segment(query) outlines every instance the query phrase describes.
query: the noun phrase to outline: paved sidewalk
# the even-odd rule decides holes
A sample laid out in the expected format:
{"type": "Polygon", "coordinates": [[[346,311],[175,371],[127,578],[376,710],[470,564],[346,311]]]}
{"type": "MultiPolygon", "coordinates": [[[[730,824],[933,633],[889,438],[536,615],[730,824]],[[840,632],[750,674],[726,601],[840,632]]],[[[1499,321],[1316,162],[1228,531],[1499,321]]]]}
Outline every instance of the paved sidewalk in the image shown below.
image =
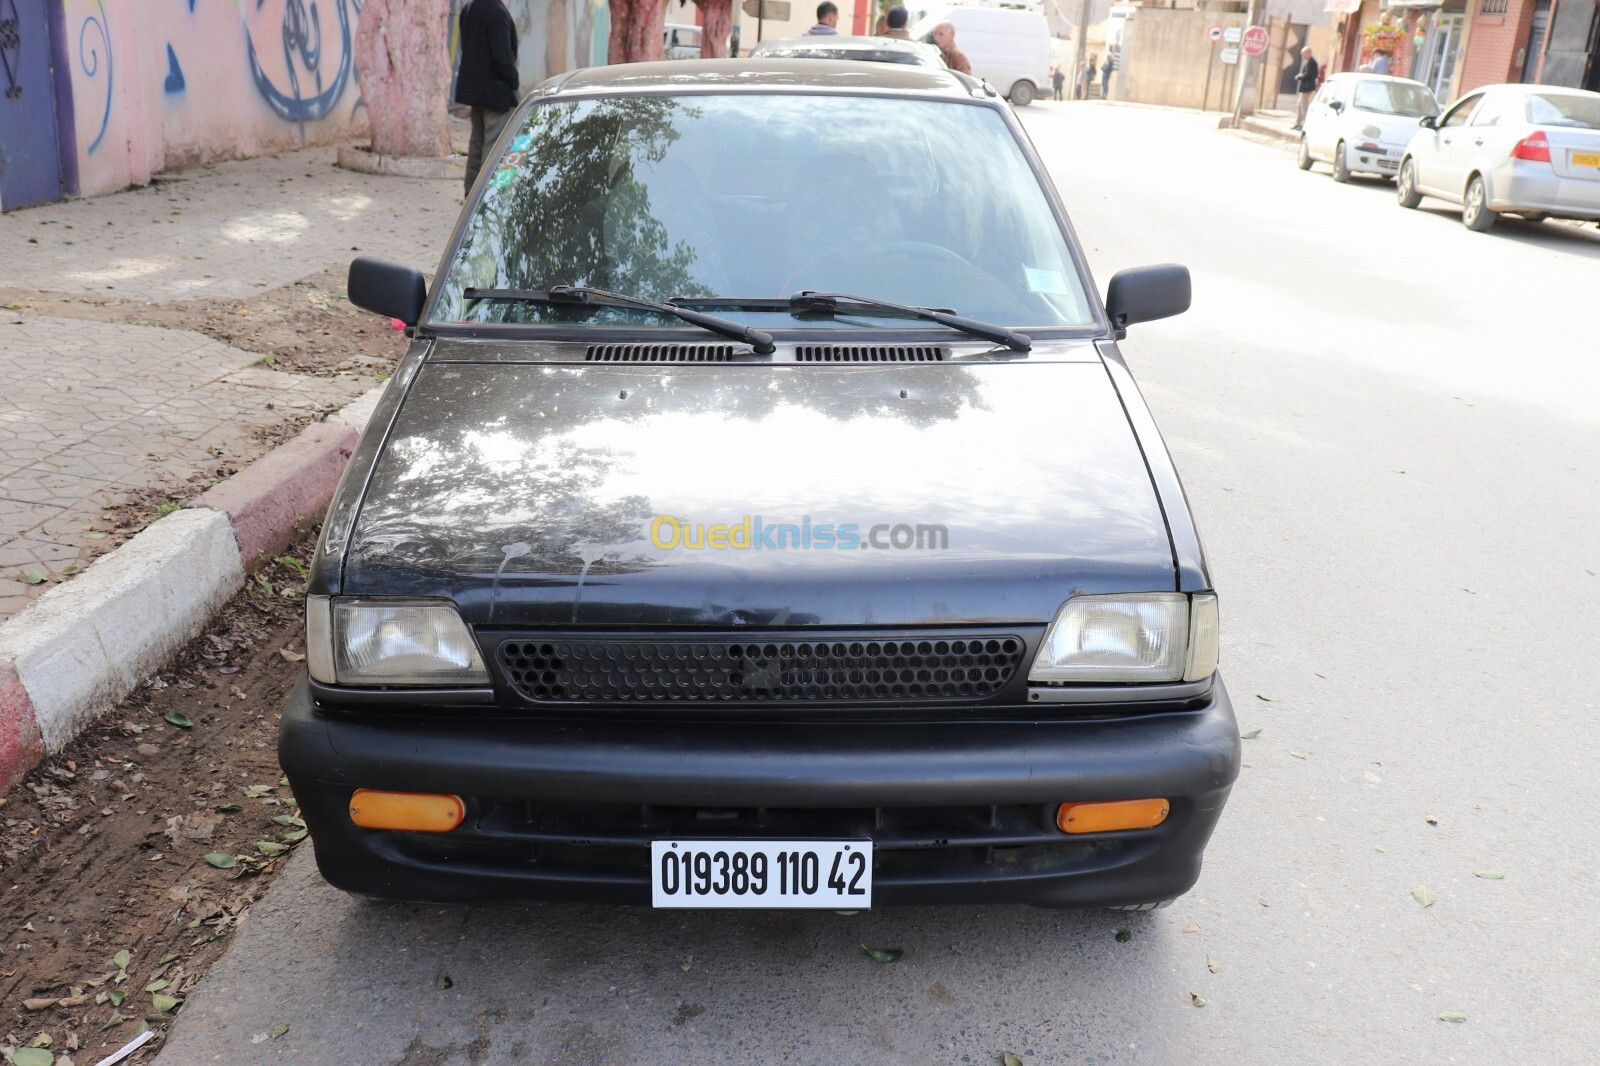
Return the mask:
{"type": "Polygon", "coordinates": [[[165,177],[142,189],[0,215],[0,462],[0,623],[116,543],[105,510],[129,499],[191,498],[214,476],[264,454],[284,430],[347,402],[378,382],[382,366],[353,366],[322,376],[288,373],[268,360],[187,329],[140,326],[140,306],[160,307],[163,327],[194,325],[220,300],[249,299],[342,265],[358,252],[401,261],[431,272],[461,206],[457,181],[401,179],[350,172],[334,167],[335,149],[321,148],[220,164],[165,177]],[[124,300],[108,312],[88,301],[124,300]]]}
{"type": "Polygon", "coordinates": [[[1294,111],[1259,110],[1241,119],[1241,129],[1291,145],[1297,144],[1300,138],[1299,132],[1292,129],[1295,117],[1294,111]]]}
{"type": "Polygon", "coordinates": [[[17,613],[48,582],[75,572],[108,535],[101,513],[134,491],[192,496],[191,478],[225,461],[238,466],[269,449],[263,428],[323,413],[359,395],[371,382],[351,375],[331,379],[284,373],[252,366],[259,358],[189,331],[4,313],[0,320],[0,370],[7,384],[0,396],[0,622],[17,613]]]}

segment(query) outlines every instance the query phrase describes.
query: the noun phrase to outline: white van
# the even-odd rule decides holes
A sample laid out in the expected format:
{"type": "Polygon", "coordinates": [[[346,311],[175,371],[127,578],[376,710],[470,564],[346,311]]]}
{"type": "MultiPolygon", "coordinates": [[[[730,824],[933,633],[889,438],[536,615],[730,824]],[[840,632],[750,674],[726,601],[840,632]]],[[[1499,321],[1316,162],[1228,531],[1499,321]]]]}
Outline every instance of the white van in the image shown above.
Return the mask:
{"type": "Polygon", "coordinates": [[[974,76],[984,79],[1018,106],[1029,105],[1048,83],[1051,37],[1042,12],[996,8],[951,7],[933,9],[910,28],[912,39],[932,42],[933,29],[942,22],[949,22],[956,28],[955,44],[968,58],[974,76]]]}

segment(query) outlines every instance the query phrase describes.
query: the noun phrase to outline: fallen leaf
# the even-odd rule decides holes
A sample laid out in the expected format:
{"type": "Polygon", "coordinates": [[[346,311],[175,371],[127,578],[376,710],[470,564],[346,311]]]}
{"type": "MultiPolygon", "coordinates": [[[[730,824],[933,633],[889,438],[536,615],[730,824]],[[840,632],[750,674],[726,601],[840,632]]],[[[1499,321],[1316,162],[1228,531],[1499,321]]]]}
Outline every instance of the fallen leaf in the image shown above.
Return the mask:
{"type": "Polygon", "coordinates": [[[1220,970],[1220,964],[1209,958],[1207,958],[1207,969],[1212,973],[1218,973],[1220,970]]]}
{"type": "Polygon", "coordinates": [[[204,860],[213,867],[221,869],[232,869],[237,863],[237,859],[233,855],[217,852],[213,852],[204,856],[204,860]]]}
{"type": "Polygon", "coordinates": [[[163,979],[154,981],[144,986],[144,991],[152,993],[160,991],[169,986],[170,982],[163,979]]]}
{"type": "Polygon", "coordinates": [[[1023,1066],[1023,1060],[1019,1057],[1009,1051],[1004,1051],[1002,1058],[1003,1066],[1023,1066]]]}
{"type": "Polygon", "coordinates": [[[131,960],[130,953],[125,949],[117,952],[112,961],[115,966],[120,970],[125,971],[131,960]]]}
{"type": "Polygon", "coordinates": [[[41,998],[31,998],[23,1000],[23,1005],[26,1010],[35,1011],[46,1009],[52,1006],[56,1003],[56,999],[52,997],[43,997],[41,998]]]}
{"type": "Polygon", "coordinates": [[[55,1060],[52,1052],[42,1048],[30,1047],[17,1049],[12,1053],[10,1061],[14,1066],[52,1066],[55,1060]]]}
{"type": "Polygon", "coordinates": [[[1241,734],[1240,735],[1241,739],[1250,740],[1258,738],[1262,732],[1262,728],[1258,727],[1241,734]]]}
{"type": "Polygon", "coordinates": [[[1426,907],[1431,906],[1438,901],[1437,895],[1424,885],[1417,885],[1411,891],[1412,896],[1421,906],[1426,907]]]}
{"type": "Polygon", "coordinates": [[[287,1033],[290,1029],[290,1023],[282,1023],[272,1028],[271,1032],[272,1038],[276,1039],[287,1033]]]}
{"type": "Polygon", "coordinates": [[[1274,702],[1274,697],[1267,695],[1258,693],[1257,698],[1262,701],[1269,702],[1274,702]]]}
{"type": "Polygon", "coordinates": [[[107,533],[98,531],[88,532],[83,534],[84,539],[97,540],[95,541],[106,539],[107,533]]]}
{"type": "Polygon", "coordinates": [[[1289,754],[1296,759],[1305,760],[1308,756],[1304,753],[1294,751],[1290,751],[1289,754]]]}
{"type": "Polygon", "coordinates": [[[1131,941],[1132,937],[1131,929],[1118,930],[1115,934],[1115,940],[1120,943],[1125,943],[1131,941]]]}
{"type": "Polygon", "coordinates": [[[100,1027],[102,1031],[112,1028],[123,1023],[126,1019],[117,1012],[113,1012],[100,1027]]]}
{"type": "Polygon", "coordinates": [[[437,976],[435,983],[437,989],[442,990],[450,989],[453,985],[453,980],[447,975],[441,974],[437,976]]]}
{"type": "Polygon", "coordinates": [[[278,841],[287,844],[294,844],[304,840],[308,833],[307,829],[299,829],[288,832],[276,834],[278,841]]]}
{"type": "Polygon", "coordinates": [[[163,956],[158,962],[158,966],[165,965],[178,959],[179,955],[176,953],[170,953],[163,956]]]}
{"type": "Polygon", "coordinates": [[[276,786],[270,785],[252,785],[245,788],[244,792],[245,798],[260,798],[273,791],[276,786]]]}
{"type": "Polygon", "coordinates": [[[304,653],[293,652],[286,648],[283,648],[278,651],[282,657],[289,662],[296,663],[304,661],[305,657],[304,653]]]}
{"type": "Polygon", "coordinates": [[[215,808],[216,813],[229,813],[242,811],[244,809],[242,805],[237,803],[229,803],[215,808]]]}
{"type": "Polygon", "coordinates": [[[1198,1007],[1204,1007],[1207,1002],[1204,998],[1191,992],[1191,1001],[1193,1006],[1198,1007]]]}
{"type": "Polygon", "coordinates": [[[1464,1013],[1456,1011],[1447,1011],[1439,1014],[1438,1019],[1442,1021],[1454,1023],[1462,1023],[1467,1019],[1464,1013]]]}
{"type": "Polygon", "coordinates": [[[692,954],[685,954],[679,961],[679,967],[684,972],[689,972],[692,966],[694,958],[692,954]]]}
{"type": "Polygon", "coordinates": [[[163,717],[166,721],[182,729],[191,729],[194,723],[187,715],[180,711],[174,710],[166,713],[163,717]]]}
{"type": "Polygon", "coordinates": [[[257,841],[256,846],[261,853],[270,857],[279,855],[288,850],[287,845],[269,841],[257,841]]]}
{"type": "Polygon", "coordinates": [[[120,1007],[125,999],[126,993],[119,989],[115,989],[108,992],[108,997],[113,1007],[120,1007]]]}
{"type": "Polygon", "coordinates": [[[1505,878],[1503,872],[1492,870],[1475,871],[1475,877],[1492,880],[1505,878]]]}
{"type": "Polygon", "coordinates": [[[162,1013],[169,1013],[181,1004],[181,1000],[171,996],[159,993],[152,995],[152,1003],[156,1010],[162,1013]]]}
{"type": "Polygon", "coordinates": [[[303,828],[305,828],[305,824],[302,819],[291,815],[278,815],[273,818],[273,822],[281,826],[303,828]]]}
{"type": "Polygon", "coordinates": [[[903,956],[903,949],[897,948],[890,948],[880,949],[868,947],[862,943],[861,948],[873,961],[883,964],[894,963],[903,956]]]}
{"type": "Polygon", "coordinates": [[[40,1031],[30,1043],[29,1046],[33,1048],[48,1048],[53,1044],[53,1040],[49,1033],[45,1031],[40,1031]]]}
{"type": "Polygon", "coordinates": [[[36,569],[31,569],[24,572],[24,577],[27,584],[32,585],[37,585],[42,583],[47,580],[47,575],[41,571],[36,569]]]}
{"type": "Polygon", "coordinates": [[[1425,818],[1426,823],[1432,825],[1438,825],[1439,821],[1436,816],[1426,815],[1425,818]]]}

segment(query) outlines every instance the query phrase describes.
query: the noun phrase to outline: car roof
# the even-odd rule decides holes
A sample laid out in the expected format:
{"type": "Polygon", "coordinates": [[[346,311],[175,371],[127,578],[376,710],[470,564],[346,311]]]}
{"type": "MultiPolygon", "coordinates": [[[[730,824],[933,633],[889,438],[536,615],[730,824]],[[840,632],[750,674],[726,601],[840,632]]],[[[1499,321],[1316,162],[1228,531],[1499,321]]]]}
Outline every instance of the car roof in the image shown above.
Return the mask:
{"type": "Polygon", "coordinates": [[[801,58],[743,58],[735,59],[683,60],[631,63],[580,69],[550,85],[546,92],[561,95],[586,93],[725,90],[780,92],[890,92],[898,95],[969,100],[982,93],[979,82],[946,69],[908,64],[801,58]]]}
{"type": "Polygon", "coordinates": [[[1326,79],[1330,81],[1339,80],[1365,80],[1401,83],[1412,85],[1417,85],[1427,88],[1425,83],[1412,79],[1397,76],[1358,71],[1346,71],[1331,75],[1326,79]]]}
{"type": "Polygon", "coordinates": [[[1463,97],[1479,92],[1492,91],[1505,94],[1530,95],[1553,95],[1591,97],[1600,97],[1600,93],[1575,87],[1533,83],[1504,83],[1479,86],[1461,93],[1463,97]]]}

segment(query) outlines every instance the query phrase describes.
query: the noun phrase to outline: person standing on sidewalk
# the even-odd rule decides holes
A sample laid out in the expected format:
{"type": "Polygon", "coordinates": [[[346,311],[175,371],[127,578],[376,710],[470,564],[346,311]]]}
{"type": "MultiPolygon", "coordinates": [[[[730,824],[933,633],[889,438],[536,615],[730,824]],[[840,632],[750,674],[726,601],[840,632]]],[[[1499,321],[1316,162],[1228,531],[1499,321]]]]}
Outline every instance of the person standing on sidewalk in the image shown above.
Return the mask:
{"type": "Polygon", "coordinates": [[[1050,79],[1053,90],[1053,100],[1060,103],[1063,99],[1063,88],[1066,78],[1064,72],[1057,66],[1051,68],[1050,75],[1050,79]]]}
{"type": "Polygon", "coordinates": [[[511,112],[517,106],[520,81],[517,66],[518,43],[514,23],[502,0],[468,0],[460,15],[460,58],[455,101],[471,108],[471,132],[466,164],[465,189],[469,195],[482,165],[484,155],[498,139],[511,112]]]}
{"type": "Polygon", "coordinates": [[[971,71],[970,63],[964,53],[955,44],[956,29],[951,22],[940,22],[933,31],[934,42],[939,48],[948,69],[970,75],[971,71]]]}
{"type": "Polygon", "coordinates": [[[1296,75],[1297,107],[1296,123],[1290,128],[1296,131],[1301,131],[1311,98],[1318,88],[1320,69],[1309,45],[1301,50],[1301,64],[1296,75]]]}

